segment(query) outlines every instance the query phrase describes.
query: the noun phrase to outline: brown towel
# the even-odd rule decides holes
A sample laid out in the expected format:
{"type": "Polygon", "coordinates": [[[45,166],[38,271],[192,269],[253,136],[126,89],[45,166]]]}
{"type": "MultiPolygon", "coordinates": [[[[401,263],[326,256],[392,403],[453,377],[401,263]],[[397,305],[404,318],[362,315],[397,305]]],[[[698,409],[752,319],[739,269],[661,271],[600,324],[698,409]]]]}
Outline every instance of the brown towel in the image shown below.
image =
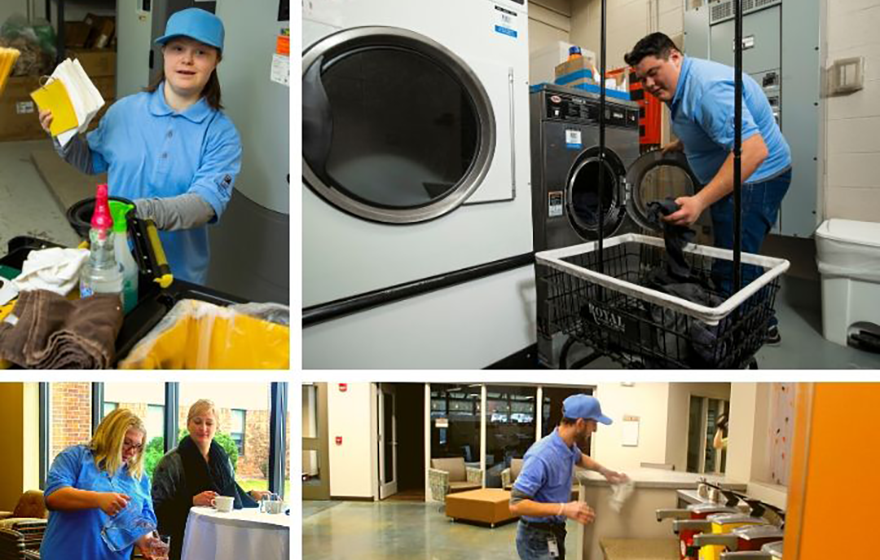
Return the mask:
{"type": "Polygon", "coordinates": [[[122,305],[118,296],[110,295],[99,295],[72,301],[49,291],[33,290],[21,293],[11,314],[19,319],[15,325],[5,322],[0,324],[0,357],[22,367],[41,369],[106,369],[113,363],[115,356],[115,342],[123,321],[122,305]]]}

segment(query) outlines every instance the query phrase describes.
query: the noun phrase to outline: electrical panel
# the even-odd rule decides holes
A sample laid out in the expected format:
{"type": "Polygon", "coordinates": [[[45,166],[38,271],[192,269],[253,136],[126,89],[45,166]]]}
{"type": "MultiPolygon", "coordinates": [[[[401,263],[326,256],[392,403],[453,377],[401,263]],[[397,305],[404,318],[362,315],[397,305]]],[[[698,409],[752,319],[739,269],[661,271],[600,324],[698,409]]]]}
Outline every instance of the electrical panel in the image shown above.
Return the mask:
{"type": "MultiPolygon", "coordinates": [[[[819,43],[820,0],[741,0],[743,15],[742,51],[743,69],[762,87],[784,136],[792,151],[793,180],[780,210],[780,217],[774,232],[785,235],[805,237],[811,236],[819,222],[817,211],[819,169],[820,93],[821,77],[819,43]]],[[[684,28],[685,32],[684,49],[686,55],[734,66],[735,0],[711,0],[707,2],[691,3],[686,6],[684,28]]]]}

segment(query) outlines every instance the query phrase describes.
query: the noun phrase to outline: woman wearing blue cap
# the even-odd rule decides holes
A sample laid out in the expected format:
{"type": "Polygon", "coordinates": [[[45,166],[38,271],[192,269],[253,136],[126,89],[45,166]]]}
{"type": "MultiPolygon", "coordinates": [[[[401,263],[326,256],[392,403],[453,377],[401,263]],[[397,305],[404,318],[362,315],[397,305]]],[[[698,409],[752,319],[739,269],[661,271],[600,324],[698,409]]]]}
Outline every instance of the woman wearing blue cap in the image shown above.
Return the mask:
{"type": "MultiPolygon", "coordinates": [[[[134,200],[139,217],[153,219],[157,225],[173,274],[180,279],[202,284],[206,281],[209,257],[207,224],[216,222],[224,211],[240,168],[242,149],[239,135],[231,121],[222,111],[220,86],[216,69],[222,57],[224,29],[221,19],[203,9],[191,8],[174,13],[168,21],[165,34],[155,41],[162,45],[164,64],[159,76],[146,91],[120,99],[109,108],[96,129],[85,137],[77,136],[62,148],[56,139],[56,150],[69,163],[88,174],[107,172],[110,195],[134,200]]],[[[40,112],[41,125],[48,131],[52,119],[51,112],[40,112]]]]}
{"type": "Polygon", "coordinates": [[[520,516],[516,540],[517,551],[521,560],[546,560],[550,558],[565,560],[566,517],[585,525],[593,521],[595,514],[586,503],[571,500],[574,465],[601,473],[610,483],[621,483],[629,480],[626,475],[606,468],[579,450],[588,444],[588,437],[596,431],[598,421],[609,426],[613,421],[602,413],[598,399],[584,394],[575,394],[563,400],[563,418],[552,433],[531,446],[525,454],[521,472],[514,483],[509,506],[512,514],[520,516]]]}

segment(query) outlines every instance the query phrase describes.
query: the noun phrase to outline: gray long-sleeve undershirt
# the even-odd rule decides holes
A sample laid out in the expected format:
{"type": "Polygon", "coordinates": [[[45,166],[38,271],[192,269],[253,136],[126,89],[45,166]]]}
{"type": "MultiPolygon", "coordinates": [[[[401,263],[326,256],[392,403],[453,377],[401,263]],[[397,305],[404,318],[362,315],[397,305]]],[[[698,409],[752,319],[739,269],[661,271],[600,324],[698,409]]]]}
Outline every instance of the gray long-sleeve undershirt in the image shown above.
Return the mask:
{"type": "MultiPolygon", "coordinates": [[[[186,193],[175,197],[161,198],[137,199],[133,201],[137,208],[138,216],[143,219],[152,219],[158,229],[166,231],[174,231],[194,228],[204,225],[214,218],[215,214],[213,207],[200,195],[193,193],[186,193]]],[[[94,174],[91,152],[88,143],[82,135],[76,135],[63,148],[57,139],[53,137],[53,144],[59,156],[72,166],[87,174],[94,174]]]]}

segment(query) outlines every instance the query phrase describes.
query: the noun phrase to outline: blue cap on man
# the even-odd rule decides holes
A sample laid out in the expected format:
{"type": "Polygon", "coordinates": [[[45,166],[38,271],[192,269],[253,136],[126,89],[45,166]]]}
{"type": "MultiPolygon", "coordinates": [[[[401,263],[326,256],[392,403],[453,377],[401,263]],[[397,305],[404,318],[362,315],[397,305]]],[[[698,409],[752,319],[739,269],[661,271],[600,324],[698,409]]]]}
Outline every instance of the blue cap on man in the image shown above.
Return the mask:
{"type": "Polygon", "coordinates": [[[602,414],[599,401],[594,397],[583,394],[577,394],[567,397],[563,402],[563,417],[574,420],[581,418],[588,420],[594,420],[603,424],[608,425],[612,424],[612,420],[608,417],[602,414]]]}
{"type": "Polygon", "coordinates": [[[190,38],[216,48],[222,51],[225,36],[225,32],[223,24],[219,17],[205,10],[197,8],[189,8],[174,13],[169,19],[166,25],[165,34],[154,42],[163,45],[173,38],[182,36],[190,38]]]}

